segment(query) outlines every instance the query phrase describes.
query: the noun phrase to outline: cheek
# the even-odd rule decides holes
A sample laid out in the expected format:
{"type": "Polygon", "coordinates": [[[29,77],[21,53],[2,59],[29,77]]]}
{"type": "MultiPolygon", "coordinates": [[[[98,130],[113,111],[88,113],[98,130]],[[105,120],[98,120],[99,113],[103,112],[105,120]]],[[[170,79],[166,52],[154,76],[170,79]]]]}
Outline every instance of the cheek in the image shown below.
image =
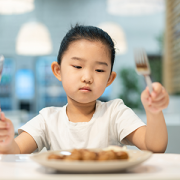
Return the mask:
{"type": "Polygon", "coordinates": [[[67,89],[68,91],[68,88],[72,88],[74,85],[75,87],[75,85],[77,82],[77,75],[72,73],[73,72],[65,71],[67,72],[63,72],[61,78],[62,76],[62,82],[64,89],[67,89]]]}
{"type": "Polygon", "coordinates": [[[97,80],[99,83],[99,85],[104,86],[106,86],[108,81],[109,77],[108,75],[101,75],[103,76],[99,76],[97,79],[97,80]]]}
{"type": "Polygon", "coordinates": [[[105,90],[106,86],[105,82],[104,84],[101,84],[99,88],[99,90],[100,88],[102,92],[105,90]]]}
{"type": "Polygon", "coordinates": [[[108,78],[106,77],[101,77],[103,78],[98,78],[97,82],[98,90],[100,91],[104,91],[106,87],[108,80],[108,78]]]}

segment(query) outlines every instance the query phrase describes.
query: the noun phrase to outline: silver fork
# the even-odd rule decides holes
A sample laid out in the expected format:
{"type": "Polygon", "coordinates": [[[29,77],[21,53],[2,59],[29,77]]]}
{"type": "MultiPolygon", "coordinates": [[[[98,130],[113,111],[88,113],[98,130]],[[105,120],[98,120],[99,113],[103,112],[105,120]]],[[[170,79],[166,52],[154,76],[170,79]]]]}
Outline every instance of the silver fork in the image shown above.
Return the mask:
{"type": "Polygon", "coordinates": [[[145,82],[146,80],[147,85],[149,88],[150,94],[153,91],[151,78],[150,77],[151,72],[148,59],[145,50],[141,49],[137,49],[139,50],[135,50],[134,55],[135,62],[136,66],[136,72],[139,74],[144,76],[145,78],[145,82]]]}

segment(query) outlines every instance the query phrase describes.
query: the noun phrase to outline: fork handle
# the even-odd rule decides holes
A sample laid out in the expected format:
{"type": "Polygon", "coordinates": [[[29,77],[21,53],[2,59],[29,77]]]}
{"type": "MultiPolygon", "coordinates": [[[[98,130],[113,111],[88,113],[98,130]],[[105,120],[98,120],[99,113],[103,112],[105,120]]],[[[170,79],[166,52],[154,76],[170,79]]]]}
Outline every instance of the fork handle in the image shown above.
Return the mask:
{"type": "Polygon", "coordinates": [[[144,76],[146,81],[146,82],[149,89],[150,93],[151,94],[153,90],[152,86],[152,82],[150,76],[146,75],[144,76]]]}

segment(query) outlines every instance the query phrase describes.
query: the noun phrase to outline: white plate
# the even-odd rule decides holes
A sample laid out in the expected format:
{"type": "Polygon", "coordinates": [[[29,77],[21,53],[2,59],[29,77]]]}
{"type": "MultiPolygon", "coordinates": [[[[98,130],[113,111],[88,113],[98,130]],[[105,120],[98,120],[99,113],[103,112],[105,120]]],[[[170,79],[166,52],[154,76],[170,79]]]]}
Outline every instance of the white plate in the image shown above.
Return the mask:
{"type": "Polygon", "coordinates": [[[150,151],[130,150],[126,150],[126,151],[129,155],[129,159],[125,160],[99,161],[72,161],[54,160],[50,160],[46,157],[53,153],[58,154],[64,154],[69,152],[67,151],[49,151],[36,154],[32,155],[30,158],[34,161],[46,167],[52,168],[59,171],[68,172],[110,172],[121,171],[135,166],[143,162],[149,158],[152,154],[150,151]]]}

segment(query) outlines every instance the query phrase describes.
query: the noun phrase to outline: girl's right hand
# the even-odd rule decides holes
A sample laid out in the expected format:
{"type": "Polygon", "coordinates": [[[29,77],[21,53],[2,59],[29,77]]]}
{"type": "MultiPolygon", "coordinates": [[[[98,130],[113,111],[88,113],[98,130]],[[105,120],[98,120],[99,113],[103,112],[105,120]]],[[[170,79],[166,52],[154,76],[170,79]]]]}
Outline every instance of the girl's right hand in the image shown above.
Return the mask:
{"type": "Polygon", "coordinates": [[[11,148],[14,138],[14,129],[13,124],[10,120],[5,117],[4,113],[1,112],[1,108],[0,111],[0,153],[4,153],[8,152],[11,148]]]}

